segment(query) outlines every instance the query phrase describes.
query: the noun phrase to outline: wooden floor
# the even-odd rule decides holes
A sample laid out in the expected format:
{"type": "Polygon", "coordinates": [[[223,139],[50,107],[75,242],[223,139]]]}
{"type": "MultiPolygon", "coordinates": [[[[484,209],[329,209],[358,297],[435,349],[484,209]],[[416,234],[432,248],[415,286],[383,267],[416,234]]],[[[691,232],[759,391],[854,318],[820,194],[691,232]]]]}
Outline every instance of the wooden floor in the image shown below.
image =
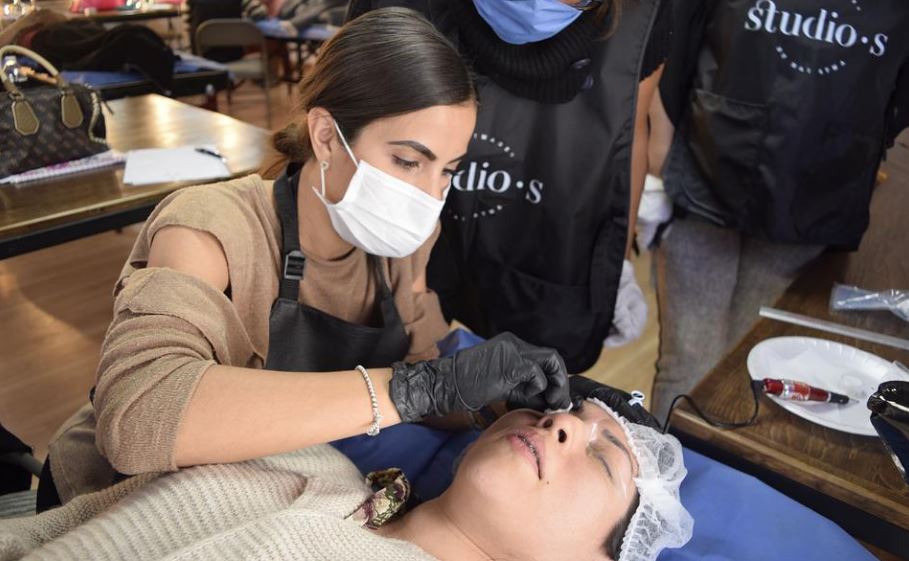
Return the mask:
{"type": "MultiPolygon", "coordinates": [[[[111,290],[138,232],[138,225],[119,232],[108,232],[0,262],[0,419],[0,423],[34,448],[36,456],[43,458],[50,438],[61,423],[85,402],[94,380],[100,346],[111,317],[112,301],[111,290]]],[[[635,343],[604,355],[590,373],[595,377],[626,390],[639,389],[649,394],[657,346],[656,309],[652,291],[647,289],[651,315],[646,335],[635,343]]],[[[221,95],[220,109],[234,117],[265,127],[262,89],[248,83],[234,93],[231,106],[221,95]]],[[[274,87],[271,93],[275,123],[289,118],[293,102],[285,86],[274,87]]],[[[649,279],[649,258],[638,261],[639,280],[649,279]]]]}

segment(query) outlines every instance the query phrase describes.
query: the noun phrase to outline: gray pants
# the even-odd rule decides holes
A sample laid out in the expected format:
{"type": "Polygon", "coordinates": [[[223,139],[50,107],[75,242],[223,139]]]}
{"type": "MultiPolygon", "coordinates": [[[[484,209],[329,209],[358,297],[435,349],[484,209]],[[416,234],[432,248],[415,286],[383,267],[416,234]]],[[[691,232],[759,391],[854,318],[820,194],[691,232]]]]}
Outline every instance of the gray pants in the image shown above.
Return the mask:
{"type": "Polygon", "coordinates": [[[779,244],[751,238],[694,218],[676,219],[655,253],[655,262],[660,320],[660,347],[651,405],[651,410],[662,423],[672,400],[676,395],[689,392],[749,330],[757,320],[760,305],[773,305],[804,267],[822,252],[821,246],[779,244]]]}

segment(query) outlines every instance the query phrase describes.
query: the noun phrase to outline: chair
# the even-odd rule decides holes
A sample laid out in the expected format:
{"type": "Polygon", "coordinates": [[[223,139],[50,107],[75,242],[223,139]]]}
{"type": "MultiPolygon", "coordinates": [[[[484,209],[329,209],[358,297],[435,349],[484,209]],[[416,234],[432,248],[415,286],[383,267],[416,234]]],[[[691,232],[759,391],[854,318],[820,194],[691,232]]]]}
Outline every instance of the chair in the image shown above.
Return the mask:
{"type": "Polygon", "coordinates": [[[36,499],[36,492],[30,489],[33,476],[38,477],[42,470],[42,464],[31,454],[32,450],[14,435],[0,425],[0,519],[29,515],[35,515],[36,499]]]}
{"type": "MultiPolygon", "coordinates": [[[[271,111],[270,90],[272,83],[268,60],[268,54],[264,36],[257,26],[251,21],[243,19],[224,19],[219,18],[208,20],[199,25],[195,33],[195,47],[197,55],[212,47],[258,47],[258,58],[247,58],[225,63],[230,73],[238,80],[262,80],[265,95],[268,125],[271,126],[271,111]]],[[[231,89],[228,88],[227,95],[228,103],[231,103],[231,89]]]]}
{"type": "Polygon", "coordinates": [[[241,0],[186,0],[185,26],[187,26],[192,52],[211,60],[218,62],[228,62],[240,59],[245,54],[243,48],[233,47],[221,47],[207,50],[203,52],[198,50],[195,44],[195,33],[199,26],[206,21],[219,18],[239,18],[243,17],[241,0]]]}
{"type": "Polygon", "coordinates": [[[279,14],[280,19],[289,21],[298,29],[303,29],[308,26],[317,24],[342,25],[347,10],[348,0],[308,0],[296,3],[290,2],[285,2],[279,14]]]}

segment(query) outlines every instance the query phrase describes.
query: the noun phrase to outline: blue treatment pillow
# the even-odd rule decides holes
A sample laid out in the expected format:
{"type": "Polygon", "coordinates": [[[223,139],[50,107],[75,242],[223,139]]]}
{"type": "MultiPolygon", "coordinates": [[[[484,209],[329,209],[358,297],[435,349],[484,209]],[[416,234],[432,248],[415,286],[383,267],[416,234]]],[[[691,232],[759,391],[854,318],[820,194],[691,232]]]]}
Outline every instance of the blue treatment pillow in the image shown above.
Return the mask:
{"type": "Polygon", "coordinates": [[[683,548],[663,551],[658,561],[760,561],[775,560],[822,561],[876,561],[875,557],[836,524],[753,477],[685,448],[684,457],[688,473],[681,487],[681,499],[695,521],[693,538],[683,548]]]}

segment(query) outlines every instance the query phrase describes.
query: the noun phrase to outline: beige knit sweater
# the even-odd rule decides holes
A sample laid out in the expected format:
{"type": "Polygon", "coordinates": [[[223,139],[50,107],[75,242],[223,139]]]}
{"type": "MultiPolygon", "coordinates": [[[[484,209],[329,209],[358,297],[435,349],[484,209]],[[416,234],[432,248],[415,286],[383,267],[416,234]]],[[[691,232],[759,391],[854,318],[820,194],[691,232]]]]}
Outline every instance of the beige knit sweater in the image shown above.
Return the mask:
{"type": "Polygon", "coordinates": [[[86,561],[229,560],[300,561],[317,559],[334,560],[431,561],[435,558],[409,542],[383,538],[347,518],[372,494],[351,462],[330,446],[322,445],[290,453],[241,463],[194,467],[158,477],[149,474],[131,478],[105,490],[80,496],[63,507],[30,517],[0,522],[0,561],[23,560],[86,561]]]}
{"type": "MultiPolygon", "coordinates": [[[[275,211],[271,184],[254,175],[222,183],[187,188],[169,196],[158,205],[143,227],[116,285],[113,319],[103,343],[97,375],[94,407],[88,404],[62,426],[48,448],[54,482],[64,503],[80,494],[98,490],[113,484],[116,471],[127,474],[177,470],[173,455],[177,430],[196,385],[207,368],[213,363],[262,369],[269,349],[269,311],[278,294],[281,227],[275,211]],[[218,240],[227,258],[231,296],[192,276],[169,269],[146,267],[153,236],[162,228],[177,225],[209,233],[218,240]]],[[[308,256],[305,279],[301,282],[300,301],[352,323],[367,324],[374,318],[377,287],[365,253],[357,248],[339,259],[327,261],[314,258],[309,247],[301,248],[308,256]]],[[[434,292],[413,292],[414,280],[423,274],[438,230],[412,257],[385,260],[385,274],[411,342],[408,361],[437,356],[435,344],[448,330],[434,292]]]]}

